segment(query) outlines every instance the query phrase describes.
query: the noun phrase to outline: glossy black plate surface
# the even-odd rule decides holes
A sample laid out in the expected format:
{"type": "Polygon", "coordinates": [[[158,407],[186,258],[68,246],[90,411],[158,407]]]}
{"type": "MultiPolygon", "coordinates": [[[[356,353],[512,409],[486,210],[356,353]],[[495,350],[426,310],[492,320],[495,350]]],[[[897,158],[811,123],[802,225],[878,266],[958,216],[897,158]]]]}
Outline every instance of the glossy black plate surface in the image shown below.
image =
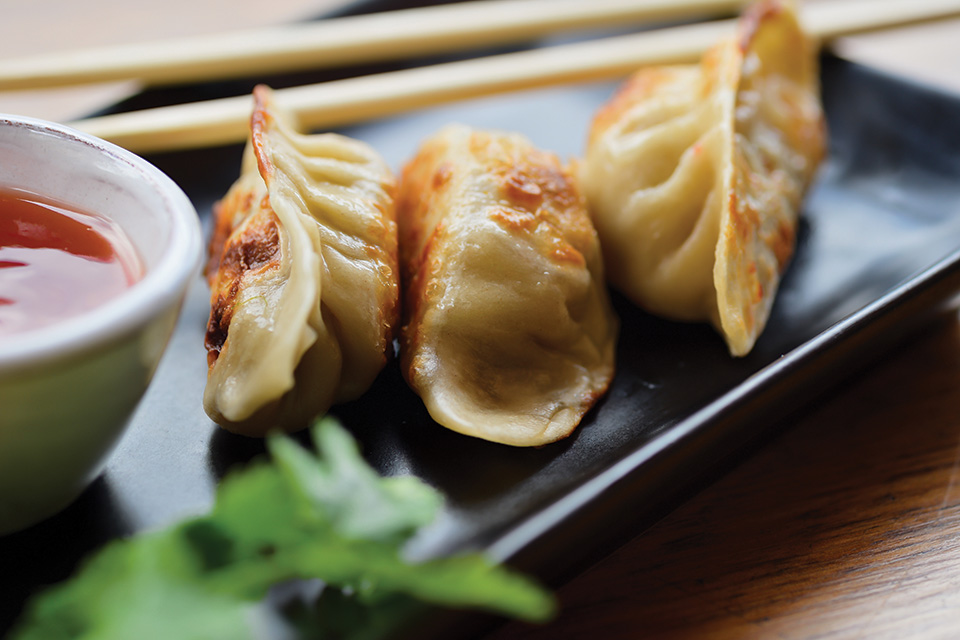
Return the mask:
{"type": "MultiPolygon", "coordinates": [[[[653,318],[614,296],[622,322],[617,375],[608,395],[568,440],[538,449],[516,449],[468,438],[437,427],[391,363],[363,399],[333,410],[360,440],[369,461],[384,474],[417,474],[448,498],[442,518],[418,541],[414,552],[426,555],[479,547],[551,581],[565,576],[652,521],[757,435],[784,424],[787,417],[893,344],[933,312],[953,302],[960,283],[960,141],[959,100],[828,56],[823,59],[823,88],[831,135],[830,157],[806,203],[796,256],[786,275],[769,326],[748,358],[731,360],[721,339],[710,327],[677,324],[653,318]]],[[[262,452],[262,443],[221,432],[200,408],[206,370],[203,342],[209,292],[198,276],[168,351],[147,394],[103,476],[69,509],[32,529],[0,539],[0,633],[9,626],[29,592],[68,575],[85,552],[111,538],[162,525],[209,508],[217,482],[228,469],[262,452]]],[[[395,168],[413,153],[420,140],[453,121],[523,132],[537,144],[567,157],[580,154],[593,110],[612,92],[613,84],[597,84],[516,94],[434,109],[342,130],[375,145],[395,168]]],[[[238,174],[240,146],[150,157],[181,185],[204,217],[238,174]]],[[[139,100],[164,101],[172,92],[156,92],[139,100]]]]}

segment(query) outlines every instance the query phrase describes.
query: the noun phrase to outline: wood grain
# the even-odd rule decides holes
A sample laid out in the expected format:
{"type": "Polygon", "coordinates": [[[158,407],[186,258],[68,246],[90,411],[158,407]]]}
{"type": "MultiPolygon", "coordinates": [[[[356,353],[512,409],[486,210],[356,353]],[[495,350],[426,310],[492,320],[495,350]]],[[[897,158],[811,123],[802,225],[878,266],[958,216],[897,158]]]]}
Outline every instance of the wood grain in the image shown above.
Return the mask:
{"type": "Polygon", "coordinates": [[[652,528],[560,590],[563,614],[554,624],[541,628],[512,625],[491,636],[496,640],[580,637],[627,638],[899,638],[957,638],[960,632],[960,324],[955,315],[913,341],[792,426],[784,424],[785,434],[652,528]]]}

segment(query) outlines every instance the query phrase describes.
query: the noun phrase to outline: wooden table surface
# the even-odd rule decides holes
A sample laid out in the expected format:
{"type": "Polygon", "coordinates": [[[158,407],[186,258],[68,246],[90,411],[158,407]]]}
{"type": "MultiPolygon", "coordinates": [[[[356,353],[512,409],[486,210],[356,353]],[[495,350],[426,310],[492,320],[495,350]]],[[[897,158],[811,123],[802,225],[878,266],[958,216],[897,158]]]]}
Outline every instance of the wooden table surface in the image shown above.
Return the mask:
{"type": "MultiPolygon", "coordinates": [[[[495,639],[580,637],[603,638],[960,638],[960,321],[953,315],[931,326],[796,421],[773,426],[782,434],[678,509],[560,590],[562,613],[555,623],[538,629],[514,623],[493,634],[495,639]]],[[[265,20],[263,3],[252,0],[167,0],[162,4],[111,0],[7,2],[0,28],[0,57],[73,47],[217,31],[313,15],[343,0],[271,0],[269,20],[265,20]]],[[[960,20],[844,40],[836,48],[845,55],[951,89],[960,91],[960,20]]],[[[133,85],[119,84],[104,87],[0,95],[0,110],[67,121],[136,89],[133,85]]]]}
{"type": "Polygon", "coordinates": [[[928,330],[788,428],[781,437],[637,538],[561,589],[562,615],[553,625],[536,631],[516,624],[494,636],[498,640],[566,637],[651,638],[905,639],[960,638],[960,324],[954,316],[928,330]]]}

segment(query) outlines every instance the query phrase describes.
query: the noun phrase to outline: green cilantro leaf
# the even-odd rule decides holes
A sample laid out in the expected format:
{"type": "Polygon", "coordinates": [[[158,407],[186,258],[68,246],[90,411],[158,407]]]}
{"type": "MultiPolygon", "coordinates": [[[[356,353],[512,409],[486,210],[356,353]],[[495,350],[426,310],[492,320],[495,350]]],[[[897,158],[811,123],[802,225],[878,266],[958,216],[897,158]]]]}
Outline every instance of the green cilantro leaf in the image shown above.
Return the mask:
{"type": "Polygon", "coordinates": [[[158,534],[110,543],[87,564],[76,578],[52,589],[34,602],[25,625],[13,636],[19,640],[130,640],[165,640],[169,638],[216,640],[253,640],[248,623],[253,604],[205,589],[193,558],[176,535],[158,534]]]}
{"type": "Polygon", "coordinates": [[[435,517],[442,502],[436,491],[413,477],[381,478],[365,463],[353,438],[334,419],[322,419],[312,428],[316,456],[285,436],[269,436],[270,462],[259,461],[223,479],[210,514],[159,531],[111,543],[83,565],[75,577],[32,600],[13,640],[101,640],[254,639],[259,604],[271,588],[298,579],[321,580],[326,585],[309,615],[313,627],[335,631],[335,637],[363,640],[380,637],[420,603],[462,608],[476,607],[531,621],[547,621],[556,609],[552,596],[530,580],[493,563],[476,553],[411,564],[402,557],[404,544],[435,517]]]}

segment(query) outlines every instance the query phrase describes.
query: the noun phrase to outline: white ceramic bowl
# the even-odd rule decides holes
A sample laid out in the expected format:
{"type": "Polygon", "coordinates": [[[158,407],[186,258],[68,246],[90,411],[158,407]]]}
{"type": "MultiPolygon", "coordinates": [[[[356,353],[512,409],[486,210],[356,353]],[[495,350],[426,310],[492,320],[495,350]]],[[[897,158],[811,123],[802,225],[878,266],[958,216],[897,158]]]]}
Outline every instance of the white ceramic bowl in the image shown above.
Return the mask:
{"type": "Polygon", "coordinates": [[[187,287],[197,275],[201,257],[201,230],[195,209],[177,185],[148,162],[116,146],[59,125],[33,119],[0,115],[0,186],[25,190],[114,220],[132,241],[144,266],[144,277],[123,293],[89,312],[31,331],[0,338],[0,534],[22,529],[51,515],[69,504],[98,475],[149,383],[174,328],[187,287]]]}

